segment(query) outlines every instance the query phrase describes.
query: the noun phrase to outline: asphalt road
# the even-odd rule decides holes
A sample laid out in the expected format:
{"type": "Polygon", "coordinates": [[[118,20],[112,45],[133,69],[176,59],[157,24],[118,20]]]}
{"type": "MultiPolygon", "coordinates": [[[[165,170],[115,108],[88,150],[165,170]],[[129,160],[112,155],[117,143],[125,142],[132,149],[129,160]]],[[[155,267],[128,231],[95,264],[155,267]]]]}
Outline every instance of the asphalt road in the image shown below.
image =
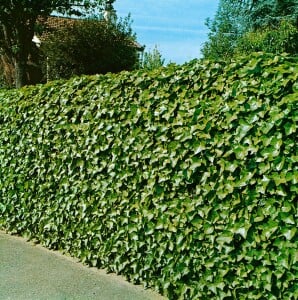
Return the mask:
{"type": "Polygon", "coordinates": [[[6,234],[0,231],[0,300],[67,300],[78,299],[87,300],[91,299],[102,300],[159,300],[166,299],[151,290],[145,290],[141,287],[129,283],[119,276],[105,273],[105,271],[87,267],[73,259],[58,252],[48,250],[38,245],[28,242],[22,238],[6,234]]]}

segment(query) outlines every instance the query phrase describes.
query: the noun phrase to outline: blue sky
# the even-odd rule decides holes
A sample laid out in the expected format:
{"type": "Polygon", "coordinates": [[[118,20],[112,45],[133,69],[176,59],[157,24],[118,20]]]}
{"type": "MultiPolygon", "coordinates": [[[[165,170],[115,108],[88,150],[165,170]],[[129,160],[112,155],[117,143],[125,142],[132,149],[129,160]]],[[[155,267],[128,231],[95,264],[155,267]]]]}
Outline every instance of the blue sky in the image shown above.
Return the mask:
{"type": "Polygon", "coordinates": [[[205,24],[206,18],[210,17],[213,18],[217,9],[219,0],[130,0],[116,0],[114,7],[117,12],[118,17],[125,17],[130,13],[131,15],[133,31],[137,34],[137,39],[139,43],[146,46],[146,51],[151,51],[156,46],[166,60],[166,63],[170,62],[183,63],[192,59],[200,57],[200,50],[203,44],[207,39],[208,29],[205,24]]]}

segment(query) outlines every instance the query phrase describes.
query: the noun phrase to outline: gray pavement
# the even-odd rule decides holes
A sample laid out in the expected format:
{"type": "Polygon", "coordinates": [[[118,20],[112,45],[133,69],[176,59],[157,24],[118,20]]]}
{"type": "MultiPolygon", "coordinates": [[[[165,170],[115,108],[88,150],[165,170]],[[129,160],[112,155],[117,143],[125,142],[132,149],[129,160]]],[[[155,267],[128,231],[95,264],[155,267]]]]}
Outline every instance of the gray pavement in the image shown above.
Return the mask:
{"type": "Polygon", "coordinates": [[[151,290],[144,290],[141,286],[137,286],[129,283],[119,276],[112,274],[107,274],[105,271],[94,268],[90,268],[67,256],[63,255],[56,251],[50,251],[38,245],[31,243],[20,237],[12,236],[0,231],[0,300],[67,300],[78,299],[87,300],[91,299],[106,300],[159,300],[166,299],[151,290]]]}

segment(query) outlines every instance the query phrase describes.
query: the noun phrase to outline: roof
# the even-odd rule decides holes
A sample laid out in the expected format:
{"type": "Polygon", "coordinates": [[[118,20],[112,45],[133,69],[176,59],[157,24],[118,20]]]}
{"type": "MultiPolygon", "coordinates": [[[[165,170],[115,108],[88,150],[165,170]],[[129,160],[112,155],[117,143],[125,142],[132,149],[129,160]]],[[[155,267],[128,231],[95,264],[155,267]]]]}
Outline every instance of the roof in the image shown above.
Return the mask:
{"type": "Polygon", "coordinates": [[[62,28],[68,25],[72,25],[80,19],[69,18],[65,17],[52,16],[48,16],[43,22],[47,27],[53,29],[57,29],[62,28]]]}
{"type": "Polygon", "coordinates": [[[45,39],[49,34],[51,32],[54,30],[60,29],[66,27],[64,26],[69,26],[74,24],[75,22],[79,21],[78,19],[63,17],[53,16],[49,16],[47,17],[43,17],[38,19],[37,21],[37,25],[40,26],[41,30],[41,34],[39,36],[41,40],[45,40],[45,39]]]}

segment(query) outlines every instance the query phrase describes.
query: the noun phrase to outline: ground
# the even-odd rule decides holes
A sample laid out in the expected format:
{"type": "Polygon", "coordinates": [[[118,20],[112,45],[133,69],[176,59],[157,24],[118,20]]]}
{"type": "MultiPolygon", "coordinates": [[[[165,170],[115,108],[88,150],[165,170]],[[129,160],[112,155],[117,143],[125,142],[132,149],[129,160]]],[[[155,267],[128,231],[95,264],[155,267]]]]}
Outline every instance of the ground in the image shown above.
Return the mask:
{"type": "Polygon", "coordinates": [[[150,290],[145,290],[140,286],[132,285],[119,276],[112,274],[107,274],[105,271],[87,267],[73,259],[58,252],[48,250],[38,245],[28,242],[22,238],[6,234],[0,230],[0,300],[63,300],[78,299],[87,300],[91,299],[104,300],[159,300],[164,299],[156,293],[150,290]]]}

